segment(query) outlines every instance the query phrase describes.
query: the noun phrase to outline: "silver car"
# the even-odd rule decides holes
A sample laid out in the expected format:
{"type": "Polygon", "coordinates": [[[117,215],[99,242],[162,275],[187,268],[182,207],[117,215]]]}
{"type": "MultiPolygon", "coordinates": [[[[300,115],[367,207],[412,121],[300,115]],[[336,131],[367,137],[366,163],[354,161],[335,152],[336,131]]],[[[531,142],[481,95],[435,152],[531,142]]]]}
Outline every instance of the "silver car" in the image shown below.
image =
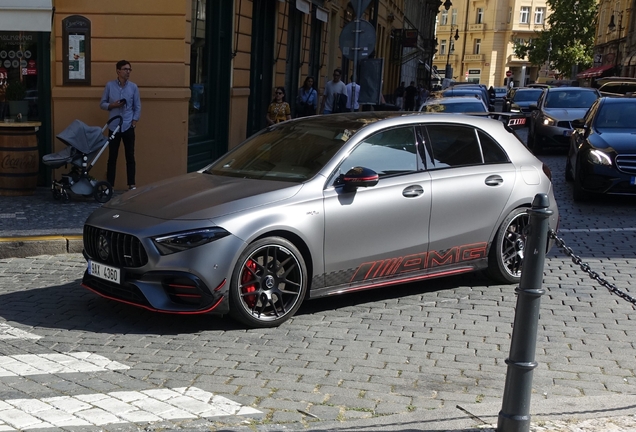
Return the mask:
{"type": "Polygon", "coordinates": [[[505,283],[518,283],[524,255],[526,212],[536,194],[547,193],[553,210],[550,226],[556,228],[558,213],[549,172],[500,121],[463,115],[390,112],[366,112],[316,116],[288,121],[262,130],[203,170],[158,182],[116,197],[89,216],[84,228],[84,254],[89,264],[82,285],[104,297],[150,310],[177,314],[228,313],[250,327],[275,327],[291,317],[307,299],[487,269],[495,280],[505,283]]]}
{"type": "Polygon", "coordinates": [[[570,87],[545,88],[535,104],[530,104],[531,115],[527,143],[534,154],[540,154],[545,147],[567,147],[573,131],[572,121],[584,117],[588,109],[600,96],[598,90],[592,88],[570,87]]]}

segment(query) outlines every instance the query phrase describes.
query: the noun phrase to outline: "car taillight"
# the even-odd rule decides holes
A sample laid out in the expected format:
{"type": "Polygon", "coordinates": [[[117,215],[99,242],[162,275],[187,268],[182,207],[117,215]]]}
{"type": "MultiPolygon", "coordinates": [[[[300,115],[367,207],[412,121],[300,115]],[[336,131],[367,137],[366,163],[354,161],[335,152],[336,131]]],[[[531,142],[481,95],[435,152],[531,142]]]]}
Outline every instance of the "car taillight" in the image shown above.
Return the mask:
{"type": "Polygon", "coordinates": [[[550,169],[544,162],[542,165],[542,169],[543,171],[550,181],[551,181],[552,177],[552,174],[550,169]]]}

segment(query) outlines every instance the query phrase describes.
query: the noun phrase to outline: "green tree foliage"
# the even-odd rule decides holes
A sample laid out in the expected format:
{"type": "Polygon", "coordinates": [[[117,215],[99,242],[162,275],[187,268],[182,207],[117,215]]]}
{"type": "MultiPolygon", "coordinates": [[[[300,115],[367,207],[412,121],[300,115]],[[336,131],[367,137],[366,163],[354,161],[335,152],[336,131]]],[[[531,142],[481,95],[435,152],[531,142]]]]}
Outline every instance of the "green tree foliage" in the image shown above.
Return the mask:
{"type": "Polygon", "coordinates": [[[568,75],[572,66],[578,65],[582,68],[591,67],[593,60],[593,52],[597,11],[597,4],[595,0],[547,0],[548,7],[552,12],[547,20],[549,28],[535,33],[532,39],[528,41],[516,42],[514,46],[515,55],[520,58],[527,57],[532,65],[542,65],[549,60],[552,68],[568,75]]]}

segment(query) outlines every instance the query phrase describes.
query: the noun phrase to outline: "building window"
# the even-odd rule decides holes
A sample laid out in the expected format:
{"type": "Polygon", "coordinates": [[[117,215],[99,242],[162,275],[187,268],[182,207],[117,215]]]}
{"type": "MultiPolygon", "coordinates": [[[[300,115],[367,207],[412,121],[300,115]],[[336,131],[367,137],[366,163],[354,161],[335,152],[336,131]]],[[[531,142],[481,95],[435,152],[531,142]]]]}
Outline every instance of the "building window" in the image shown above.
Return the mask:
{"type": "Polygon", "coordinates": [[[451,24],[453,25],[457,25],[457,9],[452,9],[451,24]]]}
{"type": "Polygon", "coordinates": [[[477,24],[481,24],[483,21],[483,8],[477,8],[476,13],[476,22],[477,24]]]}
{"type": "Polygon", "coordinates": [[[447,10],[443,10],[441,16],[441,25],[447,25],[448,23],[448,12],[447,10]]]}
{"type": "Polygon", "coordinates": [[[541,7],[539,7],[535,9],[534,20],[534,24],[543,24],[544,20],[545,12],[545,8],[541,7]]]}
{"type": "Polygon", "coordinates": [[[455,48],[455,42],[452,40],[450,40],[450,45],[449,52],[452,53],[454,52],[455,48]]]}
{"type": "Polygon", "coordinates": [[[475,39],[474,44],[474,54],[480,54],[481,39],[475,39]]]}
{"type": "Polygon", "coordinates": [[[520,24],[527,24],[529,23],[529,19],[530,7],[526,6],[522,6],[520,12],[520,24]]]}
{"type": "Polygon", "coordinates": [[[447,42],[446,40],[442,40],[440,46],[440,55],[446,55],[447,51],[446,53],[447,46],[447,42]]]}

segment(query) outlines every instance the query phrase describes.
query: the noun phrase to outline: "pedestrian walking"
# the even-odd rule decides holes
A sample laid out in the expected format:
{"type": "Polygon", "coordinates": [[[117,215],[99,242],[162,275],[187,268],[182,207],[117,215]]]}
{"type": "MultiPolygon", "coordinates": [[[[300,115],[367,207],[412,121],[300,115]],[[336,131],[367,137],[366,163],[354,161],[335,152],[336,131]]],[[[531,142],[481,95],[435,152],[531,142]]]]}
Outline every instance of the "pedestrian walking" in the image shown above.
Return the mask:
{"type": "Polygon", "coordinates": [[[353,102],[353,111],[359,111],[359,103],[360,85],[357,83],[353,83],[353,76],[351,76],[351,80],[346,86],[347,101],[346,105],[347,111],[352,111],[351,106],[353,102]]]}
{"type": "Polygon", "coordinates": [[[312,76],[308,76],[305,80],[303,86],[299,90],[296,102],[296,116],[299,117],[311,116],[316,114],[318,96],[314,86],[314,79],[312,76]]]}
{"type": "Polygon", "coordinates": [[[101,109],[109,111],[109,119],[119,115],[123,118],[120,130],[109,144],[109,158],[107,164],[107,180],[114,188],[118,153],[120,144],[123,139],[126,163],[127,183],[130,190],[136,189],[136,167],[134,151],[135,143],[135,129],[141,113],[141,104],[138,86],[129,80],[132,69],[130,62],[121,59],[116,65],[117,78],[106,83],[100,103],[101,109]]]}
{"type": "Polygon", "coordinates": [[[340,112],[347,106],[340,103],[340,99],[345,100],[339,95],[344,95],[346,99],[346,86],[341,80],[342,71],[337,67],[333,72],[333,79],[326,83],[320,110],[324,114],[330,114],[333,112],[340,112]]]}
{"type": "Polygon", "coordinates": [[[404,95],[404,107],[405,111],[415,111],[415,104],[416,98],[418,94],[418,90],[416,86],[414,81],[411,81],[409,85],[405,90],[404,95]]]}
{"type": "Polygon", "coordinates": [[[401,82],[399,86],[396,89],[394,93],[395,100],[395,104],[398,108],[398,110],[402,110],[404,107],[404,101],[403,101],[405,90],[405,83],[401,82]]]}
{"type": "Polygon", "coordinates": [[[289,104],[285,101],[285,91],[284,87],[276,87],[274,97],[268,108],[267,117],[267,121],[269,125],[275,124],[291,119],[291,112],[289,104]]]}

